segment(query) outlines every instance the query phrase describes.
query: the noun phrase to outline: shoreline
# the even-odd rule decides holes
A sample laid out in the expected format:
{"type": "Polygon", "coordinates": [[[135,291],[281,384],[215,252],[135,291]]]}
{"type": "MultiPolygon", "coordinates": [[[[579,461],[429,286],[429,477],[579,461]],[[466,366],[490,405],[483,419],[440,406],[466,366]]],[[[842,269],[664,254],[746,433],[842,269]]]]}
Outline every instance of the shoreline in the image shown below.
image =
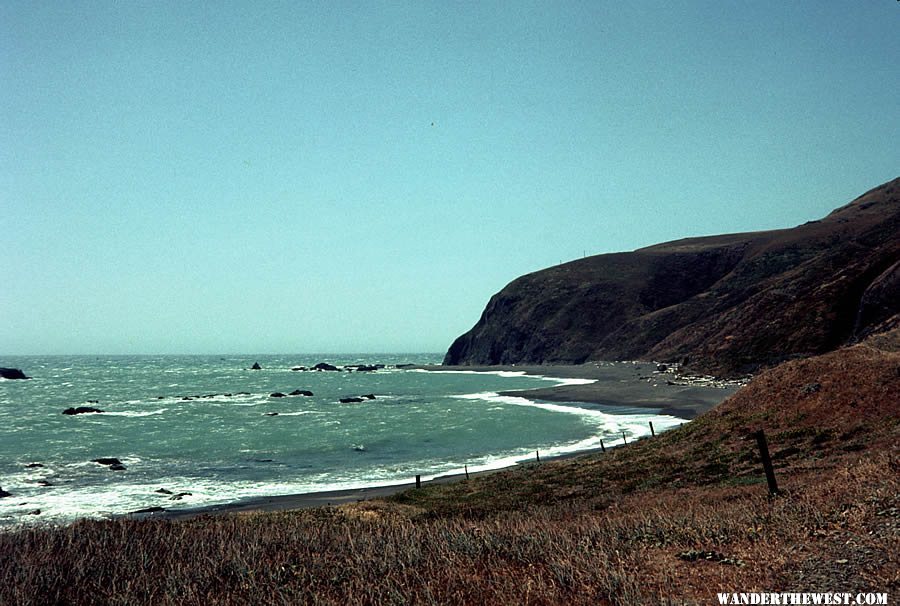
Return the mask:
{"type": "MultiPolygon", "coordinates": [[[[559,385],[551,387],[501,392],[498,395],[561,403],[576,403],[588,409],[617,409],[623,412],[649,409],[661,414],[690,420],[712,408],[739,389],[738,383],[717,387],[692,384],[670,384],[675,376],[672,372],[659,372],[655,363],[643,362],[623,363],[589,363],[580,365],[472,366],[414,365],[404,366],[402,370],[433,372],[457,372],[488,373],[511,372],[562,380],[577,379],[580,383],[559,385]]],[[[240,499],[227,503],[185,509],[127,513],[122,516],[138,519],[184,520],[206,515],[222,515],[285,511],[346,504],[386,497],[415,488],[415,480],[395,484],[240,499]]],[[[455,482],[467,479],[463,472],[438,476],[422,482],[422,486],[455,482]]],[[[545,461],[573,458],[599,452],[596,448],[540,458],[545,461]]],[[[506,467],[469,472],[470,478],[489,474],[536,461],[522,461],[506,467]]],[[[619,446],[613,442],[609,448],[619,446]]]]}

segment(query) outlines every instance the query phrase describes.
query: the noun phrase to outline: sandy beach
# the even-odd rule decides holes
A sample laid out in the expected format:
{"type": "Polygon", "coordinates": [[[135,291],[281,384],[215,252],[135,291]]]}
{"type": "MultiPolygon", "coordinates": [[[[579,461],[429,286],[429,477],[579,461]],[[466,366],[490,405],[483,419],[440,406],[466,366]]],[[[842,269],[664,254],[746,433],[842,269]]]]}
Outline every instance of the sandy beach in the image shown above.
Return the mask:
{"type": "MultiPolygon", "coordinates": [[[[740,385],[681,378],[671,372],[660,372],[656,363],[636,362],[632,363],[589,363],[581,365],[475,366],[449,366],[433,365],[409,366],[405,369],[438,372],[517,372],[529,375],[568,379],[591,380],[592,383],[567,384],[551,387],[500,393],[504,395],[545,401],[577,403],[583,407],[603,409],[608,412],[648,409],[689,420],[710,409],[738,390],[740,385]]],[[[205,515],[234,514],[281,511],[338,505],[385,497],[416,487],[412,477],[410,482],[381,486],[246,499],[218,505],[128,515],[176,520],[205,515]]],[[[424,481],[422,485],[460,481],[466,478],[464,474],[451,474],[424,481]]],[[[568,458],[596,452],[592,450],[568,454],[552,458],[568,458]]],[[[471,472],[470,477],[494,472],[499,470],[471,472]]]]}

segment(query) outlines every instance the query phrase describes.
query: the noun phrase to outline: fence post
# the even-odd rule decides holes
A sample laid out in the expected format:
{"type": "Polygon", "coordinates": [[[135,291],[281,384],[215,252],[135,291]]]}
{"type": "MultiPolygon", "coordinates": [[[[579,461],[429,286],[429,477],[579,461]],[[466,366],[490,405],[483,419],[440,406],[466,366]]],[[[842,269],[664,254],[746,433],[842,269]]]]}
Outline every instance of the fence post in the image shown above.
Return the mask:
{"type": "Polygon", "coordinates": [[[417,489],[421,488],[421,477],[418,473],[415,477],[416,487],[417,489]]]}
{"type": "Polygon", "coordinates": [[[625,432],[623,429],[622,433],[623,439],[623,444],[627,444],[627,441],[625,432]]]}
{"type": "Polygon", "coordinates": [[[465,476],[468,481],[469,478],[469,474],[467,466],[467,464],[465,464],[465,476]]]}
{"type": "Polygon", "coordinates": [[[540,456],[539,451],[540,450],[536,451],[536,457],[537,463],[540,463],[540,456]]]}
{"type": "Polygon", "coordinates": [[[600,441],[601,452],[604,453],[605,453],[605,449],[606,451],[602,438],[600,441]]]}
{"type": "Polygon", "coordinates": [[[651,436],[655,437],[655,433],[652,421],[648,421],[651,432],[651,436]]]}
{"type": "Polygon", "coordinates": [[[770,496],[776,496],[779,492],[768,448],[767,441],[764,430],[760,429],[753,434],[756,439],[765,473],[770,496]]]}

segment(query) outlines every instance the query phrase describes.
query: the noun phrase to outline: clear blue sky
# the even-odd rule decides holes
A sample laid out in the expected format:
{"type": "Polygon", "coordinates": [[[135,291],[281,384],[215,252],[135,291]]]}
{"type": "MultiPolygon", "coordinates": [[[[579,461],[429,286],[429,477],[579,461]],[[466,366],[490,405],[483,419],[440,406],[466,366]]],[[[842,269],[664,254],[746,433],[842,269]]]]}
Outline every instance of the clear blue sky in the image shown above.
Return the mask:
{"type": "Polygon", "coordinates": [[[893,0],[839,1],[581,2],[45,2],[4,0],[0,8],[0,354],[440,351],[476,322],[489,297],[518,275],[585,255],[630,249],[687,236],[792,226],[818,217],[900,173],[900,2],[893,0]]]}

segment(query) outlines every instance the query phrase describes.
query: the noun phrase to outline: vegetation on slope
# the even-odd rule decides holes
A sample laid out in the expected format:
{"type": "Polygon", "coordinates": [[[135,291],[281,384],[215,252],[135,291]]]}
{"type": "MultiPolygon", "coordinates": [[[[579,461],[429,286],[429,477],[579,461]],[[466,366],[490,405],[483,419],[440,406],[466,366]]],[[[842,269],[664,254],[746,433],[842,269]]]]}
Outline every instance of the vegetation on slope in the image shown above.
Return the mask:
{"type": "Polygon", "coordinates": [[[676,430],[598,455],[529,465],[451,485],[436,485],[402,494],[387,502],[368,502],[342,508],[226,517],[202,517],[183,522],[118,520],[0,534],[0,603],[29,604],[184,604],[389,603],[572,604],[711,603],[714,591],[886,591],[894,595],[900,587],[900,453],[897,446],[900,400],[900,355],[861,345],[808,360],[790,362],[764,374],[713,411],[676,430]],[[767,431],[783,495],[769,498],[754,443],[744,438],[758,427],[767,431]]]}
{"type": "Polygon", "coordinates": [[[518,278],[492,297],[477,324],[451,345],[443,363],[450,365],[580,363],[589,360],[641,359],[683,362],[697,370],[718,374],[744,374],[798,357],[820,354],[865,337],[900,308],[900,178],[874,189],[822,219],[790,229],[679,240],[630,252],[601,255],[566,263],[518,278]]]}

